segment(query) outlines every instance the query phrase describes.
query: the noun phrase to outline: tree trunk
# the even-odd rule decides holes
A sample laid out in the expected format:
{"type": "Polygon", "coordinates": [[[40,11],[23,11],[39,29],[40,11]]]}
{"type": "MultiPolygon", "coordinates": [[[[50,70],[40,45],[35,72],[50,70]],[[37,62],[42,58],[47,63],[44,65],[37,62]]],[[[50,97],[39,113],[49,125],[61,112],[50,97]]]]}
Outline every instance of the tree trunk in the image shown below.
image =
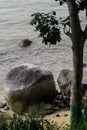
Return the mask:
{"type": "Polygon", "coordinates": [[[73,83],[73,87],[71,89],[71,97],[70,106],[71,118],[70,116],[71,125],[76,124],[80,122],[82,118],[82,113],[81,109],[82,105],[81,100],[82,100],[81,93],[81,85],[83,74],[83,52],[84,42],[84,38],[83,31],[81,29],[80,22],[77,9],[76,5],[75,0],[67,0],[67,2],[70,18],[71,27],[72,35],[71,39],[72,41],[73,60],[73,68],[74,74],[73,83]]]}
{"type": "Polygon", "coordinates": [[[71,115],[70,120],[71,124],[75,124],[80,122],[82,118],[82,110],[81,112],[82,108],[82,93],[81,95],[82,88],[81,84],[83,75],[83,47],[84,47],[82,43],[78,43],[80,44],[76,46],[75,47],[73,42],[73,44],[73,69],[74,73],[73,82],[73,87],[71,89],[71,94],[70,109],[71,115]]]}

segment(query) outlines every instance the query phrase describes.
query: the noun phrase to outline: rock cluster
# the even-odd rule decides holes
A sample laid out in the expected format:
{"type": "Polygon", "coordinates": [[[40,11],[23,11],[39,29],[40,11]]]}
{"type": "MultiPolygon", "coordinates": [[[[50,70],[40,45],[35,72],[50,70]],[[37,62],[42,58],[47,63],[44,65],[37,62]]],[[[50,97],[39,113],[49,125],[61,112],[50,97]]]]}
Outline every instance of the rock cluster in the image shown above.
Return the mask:
{"type": "Polygon", "coordinates": [[[70,100],[70,96],[64,95],[64,94],[60,92],[60,94],[59,92],[53,102],[54,111],[55,110],[59,110],[69,108],[70,100]]]}
{"type": "MultiPolygon", "coordinates": [[[[69,109],[70,105],[70,90],[73,84],[73,73],[72,71],[67,69],[63,69],[60,73],[57,79],[58,85],[60,89],[60,92],[57,91],[56,88],[54,81],[54,78],[51,72],[32,65],[23,65],[15,67],[9,72],[8,72],[6,77],[4,89],[5,91],[5,95],[6,103],[0,102],[0,111],[9,107],[10,108],[14,111],[17,112],[26,111],[28,107],[29,108],[31,109],[33,108],[37,111],[36,107],[40,109],[38,109],[39,112],[49,114],[55,111],[57,111],[63,109],[69,109]],[[34,106],[35,105],[37,106],[34,106]]],[[[87,98],[87,84],[83,79],[82,84],[82,96],[85,96],[86,100],[87,98]]]]}

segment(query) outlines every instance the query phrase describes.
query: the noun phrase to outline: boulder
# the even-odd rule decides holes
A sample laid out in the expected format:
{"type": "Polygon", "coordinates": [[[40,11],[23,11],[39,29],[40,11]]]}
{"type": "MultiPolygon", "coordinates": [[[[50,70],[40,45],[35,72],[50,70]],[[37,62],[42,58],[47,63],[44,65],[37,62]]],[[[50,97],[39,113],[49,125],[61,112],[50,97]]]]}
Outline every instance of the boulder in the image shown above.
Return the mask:
{"type": "Polygon", "coordinates": [[[61,92],[67,95],[70,95],[70,90],[73,83],[73,72],[72,71],[67,69],[63,69],[60,73],[57,79],[58,85],[60,89],[61,92]]]}
{"type": "Polygon", "coordinates": [[[36,104],[42,102],[47,102],[49,103],[53,101],[56,96],[57,92],[55,85],[53,76],[51,72],[46,70],[41,69],[41,68],[29,65],[22,65],[14,68],[9,72],[8,72],[6,76],[4,89],[5,91],[5,98],[9,107],[13,109],[12,110],[17,112],[26,111],[29,106],[36,103],[36,104]]]}
{"type": "MultiPolygon", "coordinates": [[[[70,96],[70,92],[71,88],[73,85],[73,71],[67,69],[63,69],[59,74],[59,75],[57,79],[58,85],[60,89],[60,91],[68,96],[70,96]]],[[[82,81],[81,95],[83,97],[87,97],[87,81],[83,80],[82,81]]]]}
{"type": "Polygon", "coordinates": [[[19,42],[19,46],[21,47],[25,47],[29,46],[32,42],[31,40],[27,39],[23,39],[23,40],[19,42]]]}

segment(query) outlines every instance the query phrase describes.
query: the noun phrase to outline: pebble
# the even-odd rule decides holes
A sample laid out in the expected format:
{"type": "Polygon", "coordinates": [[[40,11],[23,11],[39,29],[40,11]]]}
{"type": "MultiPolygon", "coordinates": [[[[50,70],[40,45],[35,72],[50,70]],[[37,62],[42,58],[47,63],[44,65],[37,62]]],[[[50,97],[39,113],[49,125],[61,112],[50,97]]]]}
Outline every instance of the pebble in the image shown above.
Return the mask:
{"type": "Polygon", "coordinates": [[[58,114],[56,114],[56,117],[62,117],[58,114]]]}
{"type": "Polygon", "coordinates": [[[64,114],[64,117],[67,117],[68,115],[69,114],[64,114]]]}

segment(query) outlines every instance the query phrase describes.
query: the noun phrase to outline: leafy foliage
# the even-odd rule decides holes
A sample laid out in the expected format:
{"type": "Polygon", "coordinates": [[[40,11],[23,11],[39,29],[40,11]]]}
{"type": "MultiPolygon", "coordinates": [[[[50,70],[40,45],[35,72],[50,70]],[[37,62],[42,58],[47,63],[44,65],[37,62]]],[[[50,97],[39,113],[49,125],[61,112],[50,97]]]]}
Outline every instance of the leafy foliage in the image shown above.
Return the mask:
{"type": "Polygon", "coordinates": [[[86,9],[87,5],[87,0],[78,0],[76,1],[78,10],[82,10],[86,9]]]}
{"type": "Polygon", "coordinates": [[[58,20],[56,20],[56,16],[55,18],[56,12],[54,11],[51,13],[47,13],[49,14],[43,13],[35,13],[31,16],[33,17],[31,21],[32,26],[33,25],[35,25],[36,28],[37,29],[35,30],[40,32],[40,35],[39,36],[43,38],[42,43],[48,44],[48,43],[52,44],[56,44],[56,43],[61,41],[61,37],[59,25],[58,20]]]}
{"type": "Polygon", "coordinates": [[[0,130],[87,130],[87,122],[84,121],[77,125],[78,126],[73,126],[71,127],[68,125],[61,124],[61,126],[57,126],[59,125],[54,123],[55,122],[50,122],[41,118],[32,117],[28,115],[25,116],[25,119],[24,119],[20,116],[18,116],[14,115],[13,118],[10,119],[9,123],[0,123],[0,130]]]}
{"type": "Polygon", "coordinates": [[[52,122],[53,123],[51,123],[46,120],[41,119],[43,118],[38,118],[32,117],[28,115],[24,118],[26,119],[23,119],[19,116],[18,118],[15,114],[9,123],[4,123],[0,124],[0,130],[59,130],[59,126],[58,128],[57,125],[52,122]]]}
{"type": "Polygon", "coordinates": [[[58,1],[60,5],[62,5],[68,0],[56,0],[54,1],[58,1]]]}
{"type": "Polygon", "coordinates": [[[67,34],[68,31],[70,33],[71,29],[70,21],[70,17],[68,16],[64,19],[62,19],[62,24],[64,28],[63,29],[65,34],[67,34]],[[68,27],[68,30],[67,29],[68,27]]]}
{"type": "MultiPolygon", "coordinates": [[[[76,4],[79,10],[84,10],[86,6],[86,2],[87,4],[86,0],[76,0],[76,4]]],[[[63,5],[66,1],[67,3],[67,0],[54,0],[59,2],[59,5],[63,5]]]]}
{"type": "MultiPolygon", "coordinates": [[[[70,17],[68,16],[64,19],[61,18],[61,22],[58,21],[60,20],[57,20],[55,16],[56,16],[56,12],[54,11],[50,13],[45,14],[47,13],[36,13],[32,14],[32,16],[31,25],[35,25],[35,30],[40,32],[40,35],[38,36],[42,37],[42,43],[45,43],[47,46],[48,42],[50,44],[56,44],[56,43],[61,41],[61,37],[60,26],[61,23],[63,26],[63,30],[65,34],[71,38],[71,33],[73,32],[71,32],[70,17]]],[[[87,16],[87,0],[75,0],[76,3],[77,11],[79,14],[80,10],[85,10],[86,12],[86,18],[87,16]]],[[[59,2],[59,5],[62,5],[68,1],[66,0],[54,0],[59,2]]]]}
{"type": "MultiPolygon", "coordinates": [[[[85,10],[86,8],[86,16],[87,14],[87,0],[75,0],[78,12],[81,10],[85,10]]],[[[66,1],[67,3],[67,0],[54,0],[59,2],[59,5],[63,5],[66,1]]]]}

